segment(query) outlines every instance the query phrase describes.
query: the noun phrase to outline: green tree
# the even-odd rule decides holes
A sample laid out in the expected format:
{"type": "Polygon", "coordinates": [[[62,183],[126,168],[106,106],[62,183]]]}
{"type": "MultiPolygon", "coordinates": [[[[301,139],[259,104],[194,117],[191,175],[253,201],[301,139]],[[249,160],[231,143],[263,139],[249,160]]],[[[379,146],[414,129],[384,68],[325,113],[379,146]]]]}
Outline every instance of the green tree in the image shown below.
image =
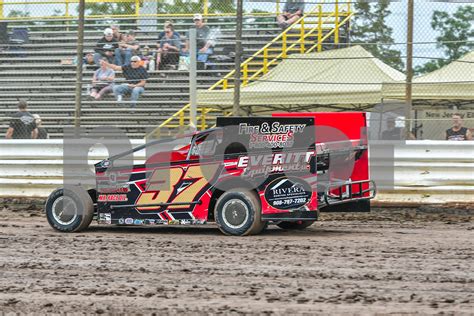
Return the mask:
{"type": "Polygon", "coordinates": [[[30,12],[26,12],[21,10],[11,10],[8,15],[8,17],[30,17],[30,12]]]}
{"type": "Polygon", "coordinates": [[[415,67],[415,73],[420,74],[434,71],[444,66],[454,60],[458,59],[470,51],[474,48],[474,43],[472,43],[474,36],[474,29],[472,26],[474,22],[474,7],[470,5],[460,7],[451,16],[449,13],[442,11],[435,11],[433,14],[431,25],[434,30],[439,32],[439,36],[436,37],[438,48],[442,49],[444,57],[443,59],[433,60],[421,66],[415,67]]]}
{"type": "MultiPolygon", "coordinates": [[[[158,2],[158,13],[175,13],[186,14],[201,13],[204,11],[204,7],[205,1],[203,0],[196,1],[182,0],[175,0],[171,3],[165,2],[158,2]]],[[[210,13],[233,13],[237,10],[234,5],[233,0],[208,0],[208,6],[209,4],[208,11],[210,13]]]]}
{"type": "Polygon", "coordinates": [[[234,1],[232,0],[213,0],[215,1],[210,1],[209,10],[210,13],[234,13],[236,12],[236,8],[234,5],[234,1]]]}
{"type": "Polygon", "coordinates": [[[386,24],[386,18],[392,13],[388,8],[390,1],[386,0],[382,0],[375,3],[371,3],[363,0],[355,2],[355,16],[353,20],[351,35],[351,43],[373,43],[373,45],[364,45],[364,48],[371,52],[375,57],[380,59],[389,65],[399,70],[404,70],[404,64],[401,59],[401,55],[400,51],[391,48],[391,44],[395,43],[392,37],[393,29],[386,24]]]}
{"type": "Polygon", "coordinates": [[[135,13],[135,3],[128,2],[118,3],[102,2],[104,3],[86,3],[85,10],[85,15],[129,15],[135,13]]]}
{"type": "Polygon", "coordinates": [[[165,2],[158,2],[158,13],[179,14],[191,14],[196,13],[203,12],[203,5],[204,1],[202,0],[196,2],[187,0],[174,0],[173,3],[165,2]]]}

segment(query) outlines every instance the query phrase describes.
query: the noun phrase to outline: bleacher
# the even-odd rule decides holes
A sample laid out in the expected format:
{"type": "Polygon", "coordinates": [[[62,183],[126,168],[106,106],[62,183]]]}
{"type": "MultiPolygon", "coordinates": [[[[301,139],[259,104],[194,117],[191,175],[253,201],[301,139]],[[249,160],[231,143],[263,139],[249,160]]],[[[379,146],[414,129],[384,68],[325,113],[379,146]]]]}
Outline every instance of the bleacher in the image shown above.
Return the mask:
{"type": "MultiPolygon", "coordinates": [[[[30,113],[41,114],[43,124],[52,138],[62,137],[62,128],[74,126],[74,104],[76,73],[74,65],[64,65],[61,61],[75,59],[77,43],[77,24],[69,20],[55,20],[53,24],[46,24],[37,20],[33,22],[24,21],[8,24],[8,33],[14,28],[28,28],[29,42],[22,45],[21,50],[11,50],[4,46],[0,48],[0,137],[3,137],[8,126],[10,115],[17,111],[18,99],[27,99],[30,113]]],[[[189,101],[189,83],[188,72],[175,70],[161,71],[166,77],[159,76],[157,71],[151,71],[145,94],[141,96],[135,112],[131,114],[128,106],[122,107],[118,106],[112,94],[100,101],[90,100],[87,95],[87,85],[93,76],[93,69],[85,68],[83,75],[83,90],[81,126],[90,128],[101,125],[113,125],[125,129],[130,137],[135,138],[143,137],[148,129],[152,129],[173,114],[189,101]]],[[[198,89],[204,89],[209,87],[232,69],[234,64],[232,54],[235,43],[235,16],[221,17],[208,17],[207,25],[213,28],[220,28],[220,34],[213,56],[206,70],[198,70],[198,89]]],[[[112,23],[120,25],[122,31],[135,30],[141,46],[147,45],[151,48],[155,49],[157,35],[163,28],[163,23],[168,17],[154,18],[152,25],[140,26],[139,22],[131,24],[130,19],[86,20],[84,46],[84,52],[92,52],[96,43],[102,36],[103,30],[112,23]]],[[[280,32],[273,18],[258,16],[248,16],[244,19],[243,40],[244,55],[251,55],[272,39],[280,32]]],[[[176,30],[183,34],[193,25],[191,18],[173,19],[176,30]]]]}

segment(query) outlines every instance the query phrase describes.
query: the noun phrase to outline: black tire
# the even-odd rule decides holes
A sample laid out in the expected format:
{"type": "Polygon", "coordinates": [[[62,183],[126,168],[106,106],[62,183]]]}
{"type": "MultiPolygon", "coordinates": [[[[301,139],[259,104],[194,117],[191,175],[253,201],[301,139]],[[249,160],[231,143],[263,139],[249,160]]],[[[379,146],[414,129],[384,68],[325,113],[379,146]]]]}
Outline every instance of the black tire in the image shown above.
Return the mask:
{"type": "Polygon", "coordinates": [[[229,235],[241,236],[259,234],[265,227],[266,223],[261,221],[261,206],[259,201],[255,194],[243,188],[237,188],[224,192],[217,201],[214,212],[214,217],[219,228],[224,234],[229,235]]]}
{"type": "Polygon", "coordinates": [[[77,232],[86,229],[91,223],[94,213],[93,201],[89,195],[83,188],[76,186],[71,186],[66,189],[62,188],[57,189],[51,193],[46,202],[45,209],[48,222],[50,226],[59,231],[64,232],[77,232]]]}
{"type": "Polygon", "coordinates": [[[301,230],[306,228],[312,225],[315,221],[302,221],[286,222],[284,221],[279,223],[278,222],[277,226],[283,229],[290,230],[301,230]]]}

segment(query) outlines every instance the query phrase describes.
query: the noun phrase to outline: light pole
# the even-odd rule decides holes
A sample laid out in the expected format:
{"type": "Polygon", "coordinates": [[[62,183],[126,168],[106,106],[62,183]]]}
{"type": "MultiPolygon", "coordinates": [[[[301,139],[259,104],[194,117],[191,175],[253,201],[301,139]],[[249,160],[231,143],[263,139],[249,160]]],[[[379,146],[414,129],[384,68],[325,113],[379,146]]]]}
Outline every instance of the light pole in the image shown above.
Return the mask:
{"type": "Polygon", "coordinates": [[[237,0],[237,10],[236,33],[235,58],[235,64],[234,87],[233,112],[233,116],[238,116],[242,115],[240,105],[240,93],[241,81],[240,77],[241,73],[240,74],[242,51],[242,35],[243,13],[243,0],[237,0]]]}
{"type": "Polygon", "coordinates": [[[411,127],[412,97],[412,89],[413,67],[413,34],[414,12],[414,0],[408,0],[407,29],[407,40],[406,51],[407,57],[406,74],[405,109],[405,119],[406,139],[410,139],[411,127]]]}
{"type": "Polygon", "coordinates": [[[82,87],[83,63],[84,35],[84,18],[85,4],[85,0],[79,0],[79,13],[78,22],[77,55],[76,74],[75,97],[75,112],[74,121],[75,133],[77,134],[79,130],[80,126],[81,111],[82,93],[82,87]]]}

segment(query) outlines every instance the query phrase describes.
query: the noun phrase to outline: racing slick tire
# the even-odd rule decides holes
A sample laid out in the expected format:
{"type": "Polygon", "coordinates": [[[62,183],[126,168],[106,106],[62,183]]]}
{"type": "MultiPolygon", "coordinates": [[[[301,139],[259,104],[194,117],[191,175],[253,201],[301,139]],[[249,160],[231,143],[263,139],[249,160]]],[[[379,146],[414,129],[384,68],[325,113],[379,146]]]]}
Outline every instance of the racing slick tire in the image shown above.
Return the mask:
{"type": "Polygon", "coordinates": [[[62,188],[57,189],[51,193],[46,202],[45,206],[45,210],[48,222],[50,226],[59,231],[64,232],[77,232],[87,228],[91,223],[94,213],[93,201],[89,195],[83,188],[76,186],[71,186],[66,189],[62,188]]]}
{"type": "Polygon", "coordinates": [[[312,225],[315,221],[300,221],[288,222],[284,221],[279,223],[278,222],[277,226],[283,229],[290,230],[301,230],[306,228],[312,225]]]}
{"type": "Polygon", "coordinates": [[[261,222],[261,207],[258,199],[254,193],[242,188],[237,188],[224,192],[217,201],[214,212],[214,217],[219,228],[224,234],[229,235],[241,236],[258,234],[266,227],[266,222],[261,222]]]}

